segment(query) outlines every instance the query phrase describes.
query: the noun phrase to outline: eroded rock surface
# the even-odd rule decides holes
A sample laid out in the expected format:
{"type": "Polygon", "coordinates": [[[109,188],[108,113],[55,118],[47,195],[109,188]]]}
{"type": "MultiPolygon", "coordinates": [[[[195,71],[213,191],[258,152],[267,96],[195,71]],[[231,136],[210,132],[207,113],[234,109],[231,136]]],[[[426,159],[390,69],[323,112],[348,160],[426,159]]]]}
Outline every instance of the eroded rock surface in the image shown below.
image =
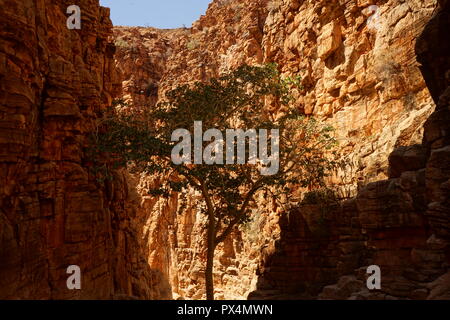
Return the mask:
{"type": "Polygon", "coordinates": [[[426,122],[423,144],[409,147],[402,147],[393,152],[389,158],[391,179],[372,183],[362,188],[354,200],[331,206],[317,204],[312,206],[300,206],[294,218],[297,223],[291,223],[282,229],[282,237],[276,253],[265,266],[265,271],[259,282],[259,289],[251,294],[250,298],[309,298],[317,296],[322,299],[448,299],[450,292],[449,272],[450,262],[450,253],[448,228],[449,206],[449,143],[448,138],[450,122],[446,121],[450,112],[448,95],[449,89],[449,79],[445,76],[450,68],[447,36],[441,32],[449,27],[450,2],[442,1],[439,8],[419,39],[416,48],[423,75],[437,105],[436,110],[426,122]],[[381,290],[369,291],[366,284],[367,268],[370,264],[380,266],[382,273],[381,290]],[[319,238],[313,233],[318,223],[323,233],[319,238]],[[286,261],[293,261],[290,270],[286,270],[286,261]],[[293,281],[287,278],[288,274],[298,274],[293,281]],[[323,254],[311,264],[318,251],[323,254]],[[317,209],[325,216],[320,221],[317,209]],[[443,46],[435,45],[447,41],[443,46]],[[321,285],[308,287],[312,283],[321,285]]]}
{"type": "Polygon", "coordinates": [[[303,204],[287,211],[263,194],[257,200],[260,205],[253,221],[243,226],[218,248],[215,261],[216,298],[311,299],[449,299],[450,176],[449,45],[446,32],[449,28],[449,1],[353,0],[340,1],[264,0],[214,0],[206,13],[190,28],[171,30],[116,27],[113,34],[108,11],[93,0],[79,0],[83,14],[81,31],[66,29],[66,7],[73,3],[53,0],[21,1],[4,0],[1,5],[0,58],[0,206],[0,298],[61,299],[119,299],[204,298],[205,231],[199,195],[189,191],[164,200],[148,195],[148,190],[160,182],[154,177],[113,170],[112,181],[97,181],[85,149],[96,122],[115,97],[121,94],[131,112],[156,104],[172,87],[198,80],[204,80],[245,63],[276,62],[284,76],[302,76],[303,89],[295,93],[297,104],[306,113],[334,126],[340,142],[340,155],[351,162],[332,182],[347,200],[341,203],[303,204]],[[376,263],[382,270],[382,290],[372,292],[365,287],[366,267],[376,263]],[[73,264],[81,266],[83,291],[66,290],[66,267],[73,264]]]}
{"type": "Polygon", "coordinates": [[[120,90],[113,59],[115,48],[108,38],[113,34],[108,9],[99,6],[98,1],[82,0],[77,2],[82,12],[82,30],[69,30],[66,26],[66,9],[72,2],[56,0],[22,1],[7,0],[0,3],[0,172],[0,299],[72,299],[151,298],[170,297],[170,291],[159,291],[157,284],[163,282],[159,272],[150,270],[141,252],[137,238],[139,228],[134,222],[133,190],[128,189],[125,172],[113,172],[114,182],[97,182],[85,151],[90,134],[94,132],[96,120],[106,109],[120,90]],[[82,290],[68,290],[66,269],[70,265],[78,265],[81,269],[82,290]]]}
{"type": "MultiPolygon", "coordinates": [[[[385,275],[388,289],[376,298],[423,298],[431,294],[426,284],[443,273],[446,267],[444,247],[436,248],[433,241],[444,241],[433,232],[446,232],[448,210],[442,203],[448,200],[447,186],[441,172],[445,171],[445,162],[437,160],[447,157],[441,130],[427,120],[426,133],[438,148],[434,151],[422,143],[424,123],[434,111],[435,105],[420,70],[415,48],[416,42],[435,11],[437,4],[436,0],[418,1],[303,1],[299,0],[277,1],[215,1],[211,3],[207,12],[189,29],[167,31],[145,28],[115,28],[116,41],[129,43],[119,48],[116,62],[124,75],[125,98],[132,108],[150,107],[164,96],[167,90],[181,84],[199,80],[203,81],[242,64],[276,62],[284,76],[302,76],[303,91],[295,92],[297,103],[304,112],[334,126],[339,140],[341,157],[349,159],[349,164],[332,183],[338,186],[342,197],[357,197],[329,210],[330,216],[323,216],[323,209],[313,205],[300,208],[288,216],[283,209],[261,197],[259,201],[261,209],[253,222],[234,232],[233,236],[217,251],[215,269],[216,298],[233,298],[251,297],[294,298],[315,298],[324,289],[323,297],[343,298],[366,298],[374,295],[361,289],[361,295],[356,295],[356,285],[365,284],[363,268],[372,263],[377,263],[389,270],[385,275]],[[429,187],[435,189],[436,204],[430,203],[429,187]],[[334,287],[322,289],[338,281],[339,276],[347,276],[334,287]],[[130,63],[129,57],[135,57],[139,64],[130,63]],[[430,222],[441,227],[430,230],[430,222]]],[[[205,260],[204,219],[199,212],[199,196],[191,193],[175,195],[168,201],[147,196],[147,191],[156,183],[152,177],[141,176],[138,188],[142,198],[138,216],[146,231],[144,239],[148,249],[150,266],[162,270],[170,282],[175,296],[196,299],[204,297],[203,273],[205,260]]],[[[435,76],[442,78],[439,67],[427,65],[435,76]]],[[[444,126],[447,122],[435,113],[430,118],[444,126]]]]}

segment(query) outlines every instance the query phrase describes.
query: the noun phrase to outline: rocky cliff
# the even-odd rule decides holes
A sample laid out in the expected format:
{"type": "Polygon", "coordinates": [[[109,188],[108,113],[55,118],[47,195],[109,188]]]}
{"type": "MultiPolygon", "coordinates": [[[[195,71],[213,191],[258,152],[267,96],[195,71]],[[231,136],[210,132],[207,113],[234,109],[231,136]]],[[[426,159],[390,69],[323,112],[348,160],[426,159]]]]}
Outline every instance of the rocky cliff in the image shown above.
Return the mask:
{"type": "Polygon", "coordinates": [[[449,2],[442,1],[439,8],[418,39],[415,49],[423,75],[437,105],[436,110],[425,123],[423,142],[419,145],[399,147],[389,157],[389,179],[372,183],[362,187],[355,198],[341,203],[321,203],[303,204],[288,216],[289,220],[283,220],[282,235],[275,252],[265,263],[263,274],[259,279],[258,290],[251,294],[250,298],[305,298],[318,297],[322,299],[450,299],[448,216],[449,212],[449,141],[449,102],[448,98],[449,80],[447,76],[450,61],[448,57],[449,44],[442,30],[448,29],[450,9],[449,2]],[[382,285],[380,290],[370,291],[366,287],[367,269],[370,265],[380,266],[382,274],[382,285]],[[442,42],[447,44],[440,46],[434,45],[442,42]]]}
{"type": "Polygon", "coordinates": [[[76,1],[81,8],[82,30],[69,30],[66,26],[66,9],[73,2],[56,0],[22,1],[6,0],[0,2],[0,106],[0,299],[104,299],[126,297],[156,298],[171,296],[152,289],[152,282],[162,281],[158,272],[150,270],[141,253],[137,239],[139,227],[134,224],[133,191],[128,189],[124,172],[112,172],[113,182],[98,182],[85,151],[90,134],[96,129],[96,121],[111,103],[113,97],[121,91],[117,80],[113,59],[115,48],[109,39],[113,31],[108,9],[99,6],[98,1],[86,0],[76,1]],[[78,265],[81,269],[82,290],[68,290],[66,269],[70,265],[78,265]]]}
{"type": "MultiPolygon", "coordinates": [[[[192,28],[168,31],[144,28],[115,28],[116,44],[120,44],[116,62],[124,77],[124,97],[133,108],[151,107],[169,89],[177,85],[210,78],[242,64],[276,62],[285,76],[301,76],[303,90],[296,92],[297,104],[304,112],[334,126],[339,140],[341,157],[348,159],[348,165],[331,181],[345,202],[318,206],[313,203],[303,205],[288,214],[274,203],[259,199],[261,210],[256,213],[254,221],[235,231],[232,237],[217,251],[215,269],[216,295],[220,298],[270,297],[309,298],[321,297],[348,298],[424,298],[432,294],[426,285],[446,272],[448,266],[446,242],[429,225],[435,211],[435,224],[446,225],[445,213],[447,209],[432,203],[430,196],[430,172],[437,172],[436,181],[446,181],[441,168],[430,171],[430,150],[426,143],[421,146],[424,124],[434,110],[440,93],[431,95],[419,68],[421,62],[430,69],[429,63],[417,61],[416,42],[436,10],[438,1],[326,1],[263,1],[216,1],[211,3],[206,14],[193,24],[192,28]],[[385,270],[386,290],[373,294],[365,292],[357,285],[365,284],[363,268],[373,263],[385,270]],[[345,276],[339,285],[323,288],[338,281],[340,276],[345,276]]],[[[170,282],[175,296],[197,299],[203,297],[204,243],[204,219],[198,211],[198,199],[195,194],[174,195],[169,201],[146,196],[147,190],[155,184],[151,177],[141,176],[138,189],[143,196],[138,216],[147,231],[144,237],[149,253],[149,266],[163,271],[170,282]]],[[[435,186],[442,198],[448,199],[448,192],[435,186]]]]}
{"type": "MultiPolygon", "coordinates": [[[[204,80],[245,63],[251,64],[263,62],[263,54],[260,45],[263,35],[264,24],[267,14],[267,1],[247,1],[238,3],[233,1],[213,1],[210,6],[206,15],[200,18],[190,29],[160,30],[145,28],[114,27],[115,41],[118,46],[116,63],[123,77],[124,98],[129,104],[129,108],[137,110],[151,106],[162,98],[167,90],[183,83],[187,83],[197,80],[204,80]]],[[[148,191],[157,183],[154,178],[143,175],[135,178],[139,181],[137,188],[142,196],[141,206],[138,211],[140,223],[145,226],[144,241],[149,253],[148,261],[151,268],[162,270],[170,282],[175,297],[194,299],[204,298],[205,239],[204,228],[205,217],[200,213],[199,196],[191,193],[174,195],[169,201],[148,196],[148,191]]],[[[235,235],[220,247],[215,263],[216,298],[243,299],[256,284],[256,269],[259,263],[261,246],[265,243],[271,243],[277,236],[277,214],[272,214],[271,206],[258,214],[259,219],[254,225],[245,227],[253,231],[246,234],[236,230],[235,235]],[[240,238],[251,236],[252,241],[241,241],[240,238]],[[259,231],[260,226],[267,230],[264,235],[259,231]]]]}
{"type": "Polygon", "coordinates": [[[204,297],[205,240],[205,217],[201,214],[199,196],[189,190],[165,200],[147,194],[159,182],[156,177],[116,170],[109,171],[110,179],[101,179],[86,148],[99,120],[117,96],[126,100],[129,113],[155,105],[172,87],[198,80],[204,80],[245,63],[252,64],[276,62],[284,76],[301,76],[303,88],[295,93],[296,103],[304,112],[336,127],[340,156],[349,163],[330,180],[341,200],[316,202],[312,196],[288,211],[262,195],[257,200],[260,206],[252,221],[235,230],[230,238],[218,248],[215,261],[216,298],[240,299],[251,298],[396,299],[450,298],[449,254],[450,135],[448,38],[449,1],[353,0],[338,1],[274,0],[212,0],[207,12],[190,28],[168,29],[112,27],[108,10],[99,6],[97,0],[79,0],[82,13],[82,30],[66,29],[66,8],[73,3],[53,0],[23,1],[4,0],[0,2],[0,179],[0,299],[150,299],[175,298],[199,299],[204,297]],[[382,268],[382,290],[368,291],[365,285],[366,267],[375,264],[382,268]],[[82,290],[67,290],[67,266],[79,265],[82,273],[82,290]]]}

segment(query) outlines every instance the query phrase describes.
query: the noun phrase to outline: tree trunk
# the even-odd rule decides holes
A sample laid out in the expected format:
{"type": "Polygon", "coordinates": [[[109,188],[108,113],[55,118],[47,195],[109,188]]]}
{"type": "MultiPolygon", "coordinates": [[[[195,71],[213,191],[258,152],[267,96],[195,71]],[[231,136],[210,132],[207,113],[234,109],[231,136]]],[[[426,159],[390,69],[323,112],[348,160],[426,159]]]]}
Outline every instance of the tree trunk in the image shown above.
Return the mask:
{"type": "Polygon", "coordinates": [[[208,222],[207,249],[207,257],[205,273],[206,291],[207,300],[214,300],[214,294],[213,269],[215,245],[215,223],[214,216],[209,216],[208,222]]]}

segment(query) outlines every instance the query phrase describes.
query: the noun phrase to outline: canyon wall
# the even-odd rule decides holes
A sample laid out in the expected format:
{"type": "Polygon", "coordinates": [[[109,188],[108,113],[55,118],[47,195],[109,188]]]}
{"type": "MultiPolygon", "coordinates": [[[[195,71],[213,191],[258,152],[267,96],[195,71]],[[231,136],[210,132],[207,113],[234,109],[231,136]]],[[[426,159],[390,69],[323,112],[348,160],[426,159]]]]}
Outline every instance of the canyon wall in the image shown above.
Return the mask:
{"type": "Polygon", "coordinates": [[[304,202],[287,211],[266,195],[259,194],[253,220],[239,228],[217,249],[214,272],[217,299],[274,298],[278,299],[333,298],[341,299],[450,298],[449,253],[450,172],[449,163],[449,46],[445,32],[448,28],[448,1],[354,0],[339,1],[275,0],[215,0],[192,28],[168,29],[112,27],[108,10],[99,6],[96,0],[78,0],[82,13],[82,30],[68,30],[66,25],[68,1],[45,0],[31,1],[0,0],[0,180],[0,299],[125,299],[204,298],[205,238],[205,218],[201,212],[201,196],[191,191],[173,195],[167,201],[147,194],[160,181],[156,177],[119,170],[110,171],[111,179],[100,179],[86,148],[99,120],[117,96],[123,98],[129,111],[150,107],[162,99],[166,91],[186,82],[203,81],[240,65],[276,62],[284,76],[301,76],[303,88],[294,93],[297,106],[308,114],[334,126],[340,143],[339,152],[350,163],[330,181],[344,201],[304,202]],[[382,290],[370,292],[365,288],[366,268],[373,263],[382,269],[382,290]],[[82,290],[67,290],[67,266],[79,265],[82,273],[82,290]]]}
{"type": "MultiPolygon", "coordinates": [[[[348,159],[348,166],[330,181],[346,202],[323,207],[312,204],[304,205],[289,213],[261,195],[255,219],[238,230],[217,250],[215,262],[216,298],[268,297],[310,298],[318,296],[324,286],[333,284],[341,276],[348,276],[340,282],[362,283],[362,268],[375,261],[389,271],[385,275],[389,289],[375,297],[424,298],[430,293],[417,283],[430,281],[445,272],[445,246],[439,248],[441,237],[433,237],[425,211],[429,203],[425,166],[428,160],[428,148],[423,146],[408,147],[422,142],[424,123],[436,108],[416,60],[415,43],[436,9],[437,0],[407,1],[394,0],[372,1],[310,1],[294,0],[280,1],[250,0],[242,1],[216,0],[211,3],[206,14],[189,28],[173,30],[116,27],[114,31],[118,49],[116,64],[123,76],[124,98],[131,109],[150,107],[163,98],[166,91],[181,84],[205,80],[245,63],[252,64],[276,62],[284,76],[301,76],[303,88],[295,93],[296,103],[304,112],[334,126],[340,143],[339,151],[342,158],[348,159]],[[403,278],[404,268],[413,260],[411,276],[403,278]],[[423,267],[432,264],[423,276],[423,267]]],[[[141,198],[138,219],[145,229],[143,237],[150,267],[161,270],[170,283],[175,297],[197,299],[204,297],[205,231],[204,227],[205,217],[200,214],[199,196],[191,192],[173,195],[169,201],[148,196],[148,192],[157,182],[152,176],[134,176],[141,198]]],[[[320,296],[325,298],[342,287],[336,285],[320,296]]],[[[334,297],[345,298],[351,296],[340,293],[334,297]]]]}
{"type": "MultiPolygon", "coordinates": [[[[200,80],[204,80],[245,63],[252,64],[263,62],[263,55],[260,44],[263,36],[264,23],[267,13],[267,1],[212,1],[206,15],[201,17],[190,29],[160,30],[149,28],[136,28],[114,27],[115,41],[117,47],[116,64],[123,77],[123,98],[128,104],[127,108],[134,110],[152,106],[164,97],[165,92],[181,84],[200,80]]],[[[205,218],[200,212],[201,203],[199,195],[191,192],[173,195],[169,200],[155,198],[148,195],[148,191],[157,184],[156,178],[142,175],[134,179],[139,182],[137,188],[142,197],[138,215],[139,223],[145,226],[143,239],[149,253],[148,261],[151,268],[161,270],[170,281],[175,298],[201,299],[205,297],[204,287],[205,249],[205,218]]],[[[233,236],[220,246],[215,261],[215,282],[217,299],[245,299],[249,291],[256,287],[256,270],[259,263],[261,247],[277,238],[278,218],[271,205],[257,213],[259,218],[251,225],[244,226],[252,232],[246,233],[236,230],[233,236]],[[267,230],[264,234],[260,232],[260,228],[267,230]],[[252,240],[241,240],[249,236],[252,240]]]]}
{"type": "Polygon", "coordinates": [[[341,156],[348,158],[349,164],[334,183],[341,186],[341,191],[344,198],[355,194],[356,186],[387,178],[388,156],[395,147],[404,146],[421,142],[423,124],[435,107],[419,69],[414,50],[415,42],[436,7],[436,0],[424,1],[329,1],[318,1],[273,1],[278,7],[271,10],[267,19],[263,44],[265,60],[278,62],[283,72],[302,76],[304,90],[298,93],[298,104],[303,107],[305,114],[312,115],[330,123],[336,130],[336,136],[340,143],[341,156]]]}
{"type": "Polygon", "coordinates": [[[262,275],[259,279],[258,290],[250,294],[250,298],[305,298],[318,297],[322,299],[450,299],[450,240],[448,231],[450,207],[450,168],[449,137],[450,129],[449,70],[450,66],[448,37],[443,31],[449,28],[450,2],[440,0],[440,7],[419,38],[415,49],[427,85],[438,107],[425,123],[422,144],[397,148],[389,157],[389,179],[372,183],[362,187],[355,198],[341,203],[316,203],[304,204],[291,213],[281,226],[282,234],[275,253],[266,261],[262,275]],[[381,267],[381,290],[369,291],[366,285],[367,269],[371,264],[381,267]]]}
{"type": "Polygon", "coordinates": [[[112,171],[114,179],[100,182],[92,172],[92,164],[85,151],[90,135],[96,130],[96,121],[108,107],[120,90],[113,59],[115,48],[109,39],[112,34],[112,26],[107,8],[100,7],[97,0],[80,0],[75,3],[81,7],[81,30],[69,30],[66,26],[66,9],[74,1],[48,0],[1,0],[0,8],[0,155],[0,299],[100,299],[123,298],[159,298],[172,296],[160,273],[149,268],[140,249],[138,240],[139,228],[134,222],[135,208],[133,190],[127,186],[126,172],[112,171]],[[81,269],[81,290],[68,290],[66,269],[70,265],[78,265],[81,269]]]}

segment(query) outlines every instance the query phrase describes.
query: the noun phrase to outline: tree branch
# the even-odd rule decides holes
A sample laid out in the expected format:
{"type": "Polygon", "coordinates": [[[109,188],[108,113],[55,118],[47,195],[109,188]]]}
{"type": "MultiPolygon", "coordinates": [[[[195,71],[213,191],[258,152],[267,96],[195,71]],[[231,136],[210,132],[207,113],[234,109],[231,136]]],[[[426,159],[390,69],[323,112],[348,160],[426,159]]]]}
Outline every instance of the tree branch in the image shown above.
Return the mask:
{"type": "Polygon", "coordinates": [[[216,237],[216,245],[217,245],[225,240],[228,235],[232,232],[233,228],[244,216],[251,199],[252,199],[253,195],[262,187],[261,183],[262,183],[263,178],[262,178],[258,180],[247,194],[240,210],[238,214],[230,223],[220,236],[216,237]]]}

